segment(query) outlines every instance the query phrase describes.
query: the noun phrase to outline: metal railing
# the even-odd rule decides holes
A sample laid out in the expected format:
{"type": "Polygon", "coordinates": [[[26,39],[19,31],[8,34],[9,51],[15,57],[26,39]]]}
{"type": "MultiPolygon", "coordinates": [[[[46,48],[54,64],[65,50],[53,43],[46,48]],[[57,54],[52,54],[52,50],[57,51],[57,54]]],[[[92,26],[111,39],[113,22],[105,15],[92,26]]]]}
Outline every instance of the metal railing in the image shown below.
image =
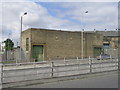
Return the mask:
{"type": "Polygon", "coordinates": [[[33,80],[43,79],[47,78],[51,78],[65,76],[75,75],[86,74],[100,72],[115,70],[118,70],[118,59],[99,60],[97,60],[89,58],[90,59],[82,60],[78,59],[70,60],[66,60],[52,61],[36,62],[27,63],[11,64],[7,64],[1,65],[1,84],[6,84],[10,83],[26,81],[33,80]]]}

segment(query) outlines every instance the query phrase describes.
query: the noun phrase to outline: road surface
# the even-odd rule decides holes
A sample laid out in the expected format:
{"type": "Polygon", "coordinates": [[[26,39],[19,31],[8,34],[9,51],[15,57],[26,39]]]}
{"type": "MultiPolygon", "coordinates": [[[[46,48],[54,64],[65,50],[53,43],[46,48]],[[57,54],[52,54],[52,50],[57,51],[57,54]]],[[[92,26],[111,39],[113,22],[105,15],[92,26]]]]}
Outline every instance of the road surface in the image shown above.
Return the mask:
{"type": "Polygon", "coordinates": [[[117,71],[115,72],[111,72],[103,73],[99,75],[98,74],[96,75],[91,75],[84,78],[79,78],[71,80],[58,81],[49,83],[39,84],[27,86],[20,86],[23,88],[118,88],[118,73],[117,71]]]}

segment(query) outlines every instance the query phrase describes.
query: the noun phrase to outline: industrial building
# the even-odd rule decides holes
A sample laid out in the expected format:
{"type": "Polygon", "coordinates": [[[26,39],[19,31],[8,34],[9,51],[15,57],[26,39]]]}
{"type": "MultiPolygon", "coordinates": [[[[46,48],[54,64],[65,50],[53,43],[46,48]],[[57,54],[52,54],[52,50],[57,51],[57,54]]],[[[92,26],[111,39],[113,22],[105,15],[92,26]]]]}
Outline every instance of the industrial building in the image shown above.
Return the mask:
{"type": "Polygon", "coordinates": [[[120,44],[119,39],[119,35],[118,31],[114,31],[116,30],[112,31],[99,31],[98,33],[103,35],[103,45],[104,53],[111,55],[112,58],[118,58],[118,52],[119,42],[120,44]]]}
{"type": "Polygon", "coordinates": [[[85,32],[83,33],[83,40],[82,37],[81,36],[82,32],[78,31],[71,31],[55,30],[45,29],[31,28],[22,32],[22,51],[25,58],[26,56],[27,60],[33,61],[35,58],[37,61],[50,60],[57,60],[67,58],[65,59],[81,58],[82,53],[81,50],[82,49],[81,47],[82,45],[81,46],[82,39],[83,41],[83,57],[86,58],[90,57],[94,57],[98,55],[102,52],[103,40],[103,36],[100,34],[91,33],[85,32]]]}

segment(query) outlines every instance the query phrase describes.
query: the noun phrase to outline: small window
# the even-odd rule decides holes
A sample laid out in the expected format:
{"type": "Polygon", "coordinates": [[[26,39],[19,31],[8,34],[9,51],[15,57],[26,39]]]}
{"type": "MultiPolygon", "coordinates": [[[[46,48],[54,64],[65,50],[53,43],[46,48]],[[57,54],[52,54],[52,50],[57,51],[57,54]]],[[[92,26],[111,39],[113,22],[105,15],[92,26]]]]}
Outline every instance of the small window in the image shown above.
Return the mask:
{"type": "Polygon", "coordinates": [[[29,38],[26,38],[26,51],[29,51],[29,38]]]}
{"type": "Polygon", "coordinates": [[[105,49],[109,49],[110,45],[108,44],[103,44],[103,48],[105,49]]]}

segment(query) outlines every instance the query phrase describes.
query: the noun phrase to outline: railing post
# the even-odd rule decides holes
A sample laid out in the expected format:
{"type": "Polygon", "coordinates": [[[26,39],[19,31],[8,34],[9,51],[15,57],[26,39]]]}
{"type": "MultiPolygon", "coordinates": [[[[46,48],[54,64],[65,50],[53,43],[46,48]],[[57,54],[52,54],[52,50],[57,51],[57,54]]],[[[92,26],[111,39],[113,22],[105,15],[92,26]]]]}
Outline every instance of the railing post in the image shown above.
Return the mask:
{"type": "Polygon", "coordinates": [[[18,62],[17,63],[17,58],[16,61],[16,66],[18,62]]]}
{"type": "Polygon", "coordinates": [[[101,59],[101,53],[100,55],[100,61],[101,59]]]}
{"type": "Polygon", "coordinates": [[[64,56],[64,63],[66,66],[66,58],[64,56]]]}
{"type": "Polygon", "coordinates": [[[64,58],[64,64],[65,62],[65,56],[64,58]]]}
{"type": "Polygon", "coordinates": [[[77,56],[77,61],[79,59],[77,56]]]}
{"type": "Polygon", "coordinates": [[[117,58],[115,61],[115,69],[117,66],[117,70],[119,70],[119,62],[117,58]]]}
{"type": "Polygon", "coordinates": [[[1,88],[2,90],[3,78],[3,65],[1,63],[1,74],[0,72],[1,76],[1,88]]]}
{"type": "Polygon", "coordinates": [[[110,56],[110,60],[112,60],[111,54],[110,56]]]}
{"type": "Polygon", "coordinates": [[[36,66],[36,59],[34,59],[34,69],[36,66]]]}
{"type": "Polygon", "coordinates": [[[116,62],[115,66],[116,65],[117,66],[117,70],[119,70],[119,61],[117,57],[116,62]]]}
{"type": "Polygon", "coordinates": [[[120,71],[120,67],[119,64],[120,66],[120,61],[117,59],[118,71],[120,71]]]}
{"type": "Polygon", "coordinates": [[[100,54],[100,72],[102,68],[102,65],[101,58],[102,60],[101,56],[100,54]]]}
{"type": "Polygon", "coordinates": [[[78,65],[78,60],[79,58],[77,56],[77,63],[78,65]]]}
{"type": "Polygon", "coordinates": [[[48,59],[51,60],[51,58],[48,59]]]}
{"type": "Polygon", "coordinates": [[[54,70],[53,72],[54,66],[54,62],[51,62],[51,76],[53,79],[54,70]]]}
{"type": "Polygon", "coordinates": [[[92,73],[92,60],[89,55],[89,61],[90,69],[90,73],[92,73]]]}

